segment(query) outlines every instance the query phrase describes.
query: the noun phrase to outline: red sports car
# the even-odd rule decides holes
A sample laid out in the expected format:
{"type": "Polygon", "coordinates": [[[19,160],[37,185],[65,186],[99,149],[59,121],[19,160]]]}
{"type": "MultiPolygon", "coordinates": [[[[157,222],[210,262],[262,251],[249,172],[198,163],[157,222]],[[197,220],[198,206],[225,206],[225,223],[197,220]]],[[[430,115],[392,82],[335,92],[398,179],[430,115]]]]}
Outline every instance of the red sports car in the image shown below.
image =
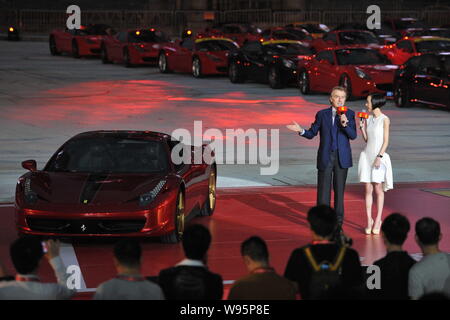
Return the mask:
{"type": "Polygon", "coordinates": [[[105,37],[101,45],[101,54],[102,62],[106,64],[111,62],[124,63],[126,67],[131,67],[135,65],[151,64],[154,65],[158,62],[158,56],[162,43],[168,42],[168,40],[164,33],[154,28],[147,28],[145,29],[135,29],[119,32],[112,36],[105,37]]]}
{"type": "Polygon", "coordinates": [[[326,33],[323,38],[315,39],[312,45],[317,51],[332,47],[341,46],[364,47],[370,47],[376,49],[381,48],[380,42],[376,36],[372,32],[368,31],[358,30],[337,30],[326,33]]]}
{"type": "Polygon", "coordinates": [[[228,70],[228,55],[231,50],[238,49],[239,45],[230,39],[224,38],[203,38],[193,39],[189,37],[182,40],[178,40],[174,43],[168,43],[162,48],[159,54],[159,68],[162,73],[166,73],[171,71],[184,72],[192,72],[193,76],[198,78],[204,75],[219,74],[227,74],[228,70]]]}
{"type": "Polygon", "coordinates": [[[250,41],[257,41],[261,39],[261,30],[254,25],[244,24],[224,24],[211,27],[213,28],[208,28],[203,31],[198,33],[197,37],[220,37],[232,39],[234,41],[240,46],[250,41]]]}
{"type": "Polygon", "coordinates": [[[404,37],[394,44],[387,46],[380,50],[380,52],[386,55],[394,64],[401,65],[408,61],[411,57],[425,53],[440,52],[446,52],[450,51],[450,38],[446,38],[430,36],[422,36],[418,37],[404,37]]]}
{"type": "Polygon", "coordinates": [[[307,58],[299,61],[298,68],[298,83],[302,94],[307,94],[311,91],[324,92],[329,93],[334,86],[339,85],[346,87],[348,92],[348,97],[362,97],[366,96],[370,93],[387,91],[388,96],[392,95],[392,86],[394,74],[398,66],[390,64],[389,60],[383,55],[376,50],[371,48],[344,48],[338,47],[324,50],[318,53],[311,58],[307,58]]]}
{"type": "Polygon", "coordinates": [[[277,27],[273,28],[270,28],[263,31],[261,35],[264,41],[277,40],[296,40],[306,42],[310,44],[313,42],[313,38],[306,30],[298,28],[288,28],[277,27]]]}
{"type": "Polygon", "coordinates": [[[67,30],[55,30],[50,33],[49,40],[49,47],[52,55],[58,55],[62,53],[70,53],[73,57],[78,58],[82,56],[96,55],[100,55],[100,45],[104,36],[105,36],[114,31],[108,25],[98,24],[93,24],[95,25],[83,26],[79,29],[67,30]]]}
{"type": "Polygon", "coordinates": [[[71,237],[84,236],[160,236],[163,242],[172,243],[179,241],[183,233],[185,217],[191,214],[211,215],[215,209],[216,197],[216,166],[214,162],[195,164],[172,161],[171,153],[183,156],[180,150],[187,150],[191,155],[207,150],[205,145],[201,147],[184,146],[166,134],[147,131],[94,131],[77,134],[60,147],[42,170],[37,170],[35,160],[22,161],[22,166],[30,171],[20,177],[17,184],[15,201],[16,221],[19,234],[28,234],[44,236],[67,236],[71,237]]]}

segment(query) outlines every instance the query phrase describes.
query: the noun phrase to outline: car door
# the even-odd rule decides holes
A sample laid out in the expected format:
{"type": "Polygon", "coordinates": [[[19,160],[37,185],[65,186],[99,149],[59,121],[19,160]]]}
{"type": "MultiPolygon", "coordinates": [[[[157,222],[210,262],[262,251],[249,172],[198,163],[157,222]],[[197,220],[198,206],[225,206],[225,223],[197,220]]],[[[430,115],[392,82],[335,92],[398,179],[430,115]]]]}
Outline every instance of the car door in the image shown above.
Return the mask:
{"type": "Polygon", "coordinates": [[[415,95],[416,99],[427,102],[439,102],[437,98],[440,86],[442,85],[442,74],[443,72],[441,63],[438,57],[434,55],[425,55],[421,57],[417,71],[414,77],[415,89],[415,95]]]}
{"type": "Polygon", "coordinates": [[[115,61],[121,61],[123,60],[122,53],[122,48],[125,43],[126,43],[127,39],[127,32],[120,32],[116,34],[116,35],[112,37],[110,45],[110,52],[108,52],[110,55],[110,59],[114,60],[115,61]]]}
{"type": "Polygon", "coordinates": [[[315,87],[317,87],[319,91],[323,91],[327,92],[336,85],[337,85],[338,81],[336,73],[336,65],[333,50],[326,50],[319,53],[316,58],[317,61],[316,68],[314,68],[313,73],[315,73],[315,87]]]}
{"type": "Polygon", "coordinates": [[[249,65],[247,71],[247,76],[252,79],[256,81],[265,81],[266,77],[265,76],[265,70],[264,53],[262,44],[258,41],[254,41],[252,42],[248,42],[243,48],[243,52],[249,65]]]}
{"type": "Polygon", "coordinates": [[[407,40],[402,40],[397,43],[397,44],[391,52],[390,57],[388,54],[388,56],[394,64],[400,65],[406,62],[414,53],[414,49],[412,44],[411,41],[407,40]]]}
{"type": "Polygon", "coordinates": [[[59,35],[60,40],[60,44],[62,51],[67,52],[71,52],[72,50],[72,40],[74,35],[76,31],[75,29],[71,30],[67,29],[63,32],[60,32],[59,35]]]}

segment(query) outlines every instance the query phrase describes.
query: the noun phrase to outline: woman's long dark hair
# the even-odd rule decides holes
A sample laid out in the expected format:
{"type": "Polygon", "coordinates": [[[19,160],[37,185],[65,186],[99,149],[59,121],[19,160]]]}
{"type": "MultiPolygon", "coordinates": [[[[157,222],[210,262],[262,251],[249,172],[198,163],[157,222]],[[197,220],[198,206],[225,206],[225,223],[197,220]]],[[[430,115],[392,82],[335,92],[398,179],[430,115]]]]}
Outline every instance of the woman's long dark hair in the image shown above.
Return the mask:
{"type": "Polygon", "coordinates": [[[368,95],[371,97],[372,109],[373,110],[377,108],[381,108],[380,109],[386,104],[386,100],[385,95],[377,93],[373,93],[368,95]]]}

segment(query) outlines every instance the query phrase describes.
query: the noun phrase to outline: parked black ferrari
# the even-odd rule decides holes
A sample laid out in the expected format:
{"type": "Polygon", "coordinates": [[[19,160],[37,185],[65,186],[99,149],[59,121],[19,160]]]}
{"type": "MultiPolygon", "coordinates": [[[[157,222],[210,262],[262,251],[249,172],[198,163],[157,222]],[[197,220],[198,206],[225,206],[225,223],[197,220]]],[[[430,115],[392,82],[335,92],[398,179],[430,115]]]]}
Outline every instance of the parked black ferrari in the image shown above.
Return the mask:
{"type": "Polygon", "coordinates": [[[397,70],[394,79],[394,100],[397,107],[409,107],[414,104],[433,105],[441,107],[450,107],[450,52],[441,52],[439,53],[432,53],[419,55],[411,58],[397,70]]]}
{"type": "Polygon", "coordinates": [[[229,57],[229,78],[232,83],[241,83],[250,80],[263,83],[269,83],[270,87],[274,89],[282,88],[286,86],[290,83],[295,83],[297,79],[297,65],[299,60],[308,58],[314,54],[313,50],[308,43],[292,40],[272,40],[260,43],[259,41],[248,42],[240,49],[230,52],[229,57]]]}

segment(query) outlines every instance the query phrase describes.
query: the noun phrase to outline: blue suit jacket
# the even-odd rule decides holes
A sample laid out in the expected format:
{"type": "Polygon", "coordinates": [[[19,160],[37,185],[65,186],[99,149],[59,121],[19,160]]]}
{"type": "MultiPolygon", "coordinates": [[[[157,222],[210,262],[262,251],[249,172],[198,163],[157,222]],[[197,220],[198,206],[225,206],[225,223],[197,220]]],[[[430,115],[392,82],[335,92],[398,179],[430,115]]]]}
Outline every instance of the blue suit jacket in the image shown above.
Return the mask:
{"type": "MultiPolygon", "coordinates": [[[[317,169],[321,170],[325,170],[330,159],[332,140],[332,107],[318,111],[316,115],[315,120],[310,129],[305,131],[302,136],[308,139],[313,139],[320,131],[320,143],[317,158],[317,169]]],[[[337,138],[339,161],[341,168],[347,168],[352,167],[352,157],[349,139],[353,140],[357,138],[357,133],[355,119],[355,114],[352,110],[348,109],[346,115],[349,121],[346,127],[342,127],[337,116],[335,120],[338,127],[338,133],[337,138]]]]}

